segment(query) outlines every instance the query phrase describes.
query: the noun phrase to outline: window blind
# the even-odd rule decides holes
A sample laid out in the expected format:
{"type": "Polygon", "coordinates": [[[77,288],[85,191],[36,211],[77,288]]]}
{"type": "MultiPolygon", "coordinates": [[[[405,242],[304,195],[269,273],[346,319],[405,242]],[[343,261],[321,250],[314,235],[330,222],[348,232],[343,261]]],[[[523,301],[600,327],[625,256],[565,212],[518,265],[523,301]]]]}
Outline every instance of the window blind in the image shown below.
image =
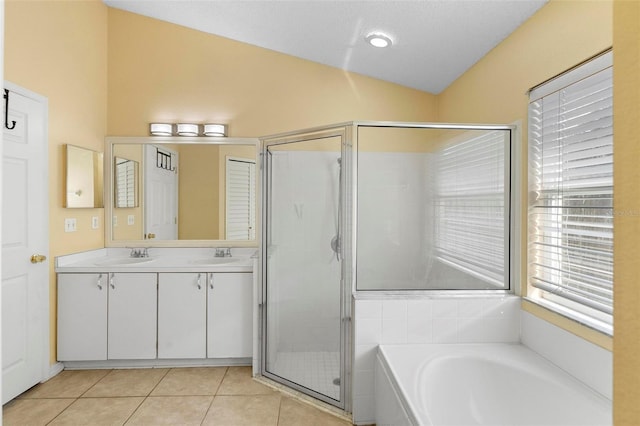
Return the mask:
{"type": "Polygon", "coordinates": [[[226,240],[251,240],[255,239],[255,163],[251,161],[246,161],[228,158],[226,162],[226,240]]]}
{"type": "Polygon", "coordinates": [[[530,93],[529,116],[529,170],[530,178],[528,272],[530,285],[540,290],[540,297],[570,308],[602,320],[602,316],[588,309],[605,314],[605,321],[610,322],[613,309],[613,118],[611,53],[608,53],[551,81],[552,90],[542,85],[530,93]]]}
{"type": "Polygon", "coordinates": [[[135,192],[135,164],[132,160],[117,159],[116,170],[116,207],[121,208],[131,208],[136,207],[135,192]]]}
{"type": "Polygon", "coordinates": [[[508,200],[509,156],[508,151],[509,131],[493,131],[480,135],[476,134],[462,141],[448,146],[436,155],[436,164],[435,231],[436,251],[439,260],[447,264],[501,288],[508,288],[508,200]]]}

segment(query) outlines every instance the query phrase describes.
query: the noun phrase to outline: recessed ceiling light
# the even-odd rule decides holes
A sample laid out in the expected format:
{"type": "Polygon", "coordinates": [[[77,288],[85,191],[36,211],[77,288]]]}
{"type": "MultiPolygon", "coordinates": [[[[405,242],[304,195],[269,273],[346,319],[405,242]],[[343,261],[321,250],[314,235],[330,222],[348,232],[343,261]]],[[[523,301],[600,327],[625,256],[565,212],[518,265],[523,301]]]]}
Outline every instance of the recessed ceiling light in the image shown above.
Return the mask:
{"type": "Polygon", "coordinates": [[[384,48],[392,45],[392,41],[390,37],[382,33],[370,33],[366,38],[367,42],[373,46],[380,48],[384,48]]]}

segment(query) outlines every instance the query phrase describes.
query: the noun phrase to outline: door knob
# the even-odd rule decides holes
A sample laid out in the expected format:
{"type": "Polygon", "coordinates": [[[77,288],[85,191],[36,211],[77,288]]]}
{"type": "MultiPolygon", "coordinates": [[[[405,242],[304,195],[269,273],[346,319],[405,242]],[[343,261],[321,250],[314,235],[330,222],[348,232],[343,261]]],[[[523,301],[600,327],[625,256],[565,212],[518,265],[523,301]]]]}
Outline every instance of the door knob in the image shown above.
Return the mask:
{"type": "Polygon", "coordinates": [[[156,235],[154,234],[156,233],[148,233],[147,236],[148,239],[154,239],[156,235]]]}
{"type": "Polygon", "coordinates": [[[33,255],[32,255],[30,259],[31,263],[39,263],[43,262],[47,259],[45,255],[35,254],[33,255]]]}

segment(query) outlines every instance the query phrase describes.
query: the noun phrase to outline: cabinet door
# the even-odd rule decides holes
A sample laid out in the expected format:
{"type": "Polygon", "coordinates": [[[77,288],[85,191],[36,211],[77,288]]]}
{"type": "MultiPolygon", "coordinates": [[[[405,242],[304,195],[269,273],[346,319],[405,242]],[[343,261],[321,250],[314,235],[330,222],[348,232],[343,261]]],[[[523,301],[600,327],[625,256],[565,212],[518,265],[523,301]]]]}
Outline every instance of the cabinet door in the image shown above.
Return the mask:
{"type": "Polygon", "coordinates": [[[206,358],[206,273],[160,273],[158,277],[158,358],[206,358]]]}
{"type": "Polygon", "coordinates": [[[252,330],[253,318],[252,311],[253,281],[251,273],[209,273],[208,280],[207,357],[212,358],[219,358],[252,357],[252,330]]]}
{"type": "Polygon", "coordinates": [[[58,286],[57,357],[59,361],[96,360],[107,360],[107,274],[58,274],[58,286]]]}
{"type": "Polygon", "coordinates": [[[110,273],[109,278],[108,335],[108,359],[156,359],[157,327],[157,273],[110,273]]]}

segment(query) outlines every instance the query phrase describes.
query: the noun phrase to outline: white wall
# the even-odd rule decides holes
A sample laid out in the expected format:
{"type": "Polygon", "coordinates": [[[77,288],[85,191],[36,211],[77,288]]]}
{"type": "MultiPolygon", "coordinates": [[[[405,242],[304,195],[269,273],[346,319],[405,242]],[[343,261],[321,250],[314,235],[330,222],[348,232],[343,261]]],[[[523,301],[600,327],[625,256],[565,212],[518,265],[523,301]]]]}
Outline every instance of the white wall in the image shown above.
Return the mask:
{"type": "Polygon", "coordinates": [[[613,375],[613,356],[612,352],[592,343],[525,311],[521,311],[521,340],[523,344],[558,366],[573,376],[609,399],[612,399],[613,375]]]}
{"type": "Polygon", "coordinates": [[[402,288],[425,288],[432,264],[433,232],[433,217],[431,203],[432,180],[429,175],[431,158],[430,154],[414,153],[360,152],[358,156],[358,251],[357,255],[358,281],[358,289],[367,290],[402,288]]]}

